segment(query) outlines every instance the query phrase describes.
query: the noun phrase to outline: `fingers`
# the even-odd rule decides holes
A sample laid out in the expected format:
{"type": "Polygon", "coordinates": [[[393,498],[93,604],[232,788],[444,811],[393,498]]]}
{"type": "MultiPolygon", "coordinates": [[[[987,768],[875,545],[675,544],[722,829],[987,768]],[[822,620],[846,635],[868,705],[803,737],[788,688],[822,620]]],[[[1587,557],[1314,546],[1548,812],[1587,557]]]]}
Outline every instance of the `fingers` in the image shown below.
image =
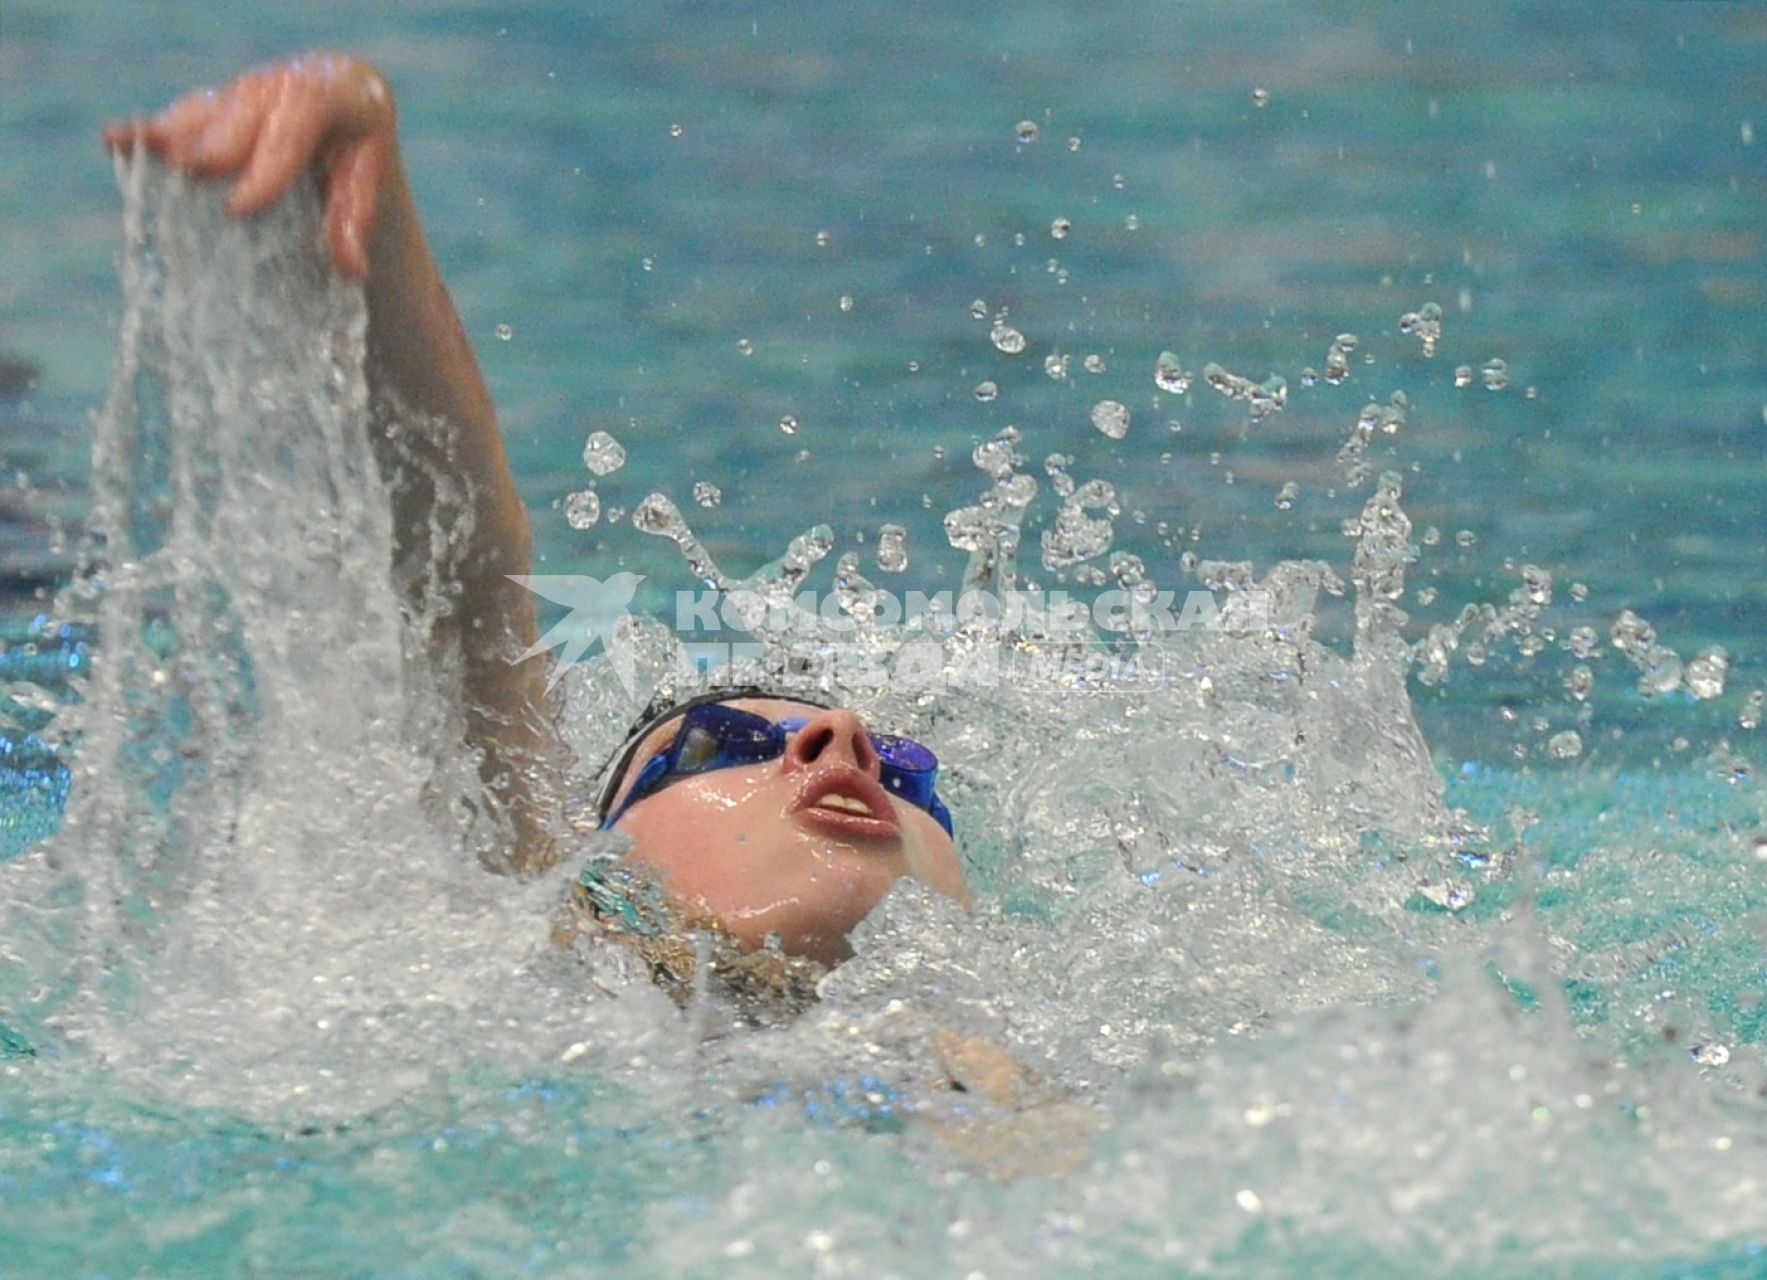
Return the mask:
{"type": "Polygon", "coordinates": [[[263,126],[257,137],[244,173],[229,193],[226,204],[230,212],[240,216],[260,211],[279,199],[313,160],[330,122],[322,100],[291,83],[276,87],[265,109],[263,126]]]}
{"type": "Polygon", "coordinates": [[[163,155],[171,162],[183,168],[188,153],[204,129],[233,103],[235,95],[212,90],[203,90],[187,95],[150,120],[143,138],[151,151],[163,155]]]}
{"type": "Polygon", "coordinates": [[[390,91],[374,67],[346,56],[315,53],[249,72],[222,88],[188,94],[157,115],[112,121],[101,130],[103,144],[115,151],[142,146],[172,166],[202,176],[238,175],[225,201],[230,213],[243,216],[259,212],[279,200],[310,166],[321,175],[326,199],[326,235],[335,264],[347,277],[362,278],[368,271],[367,245],[377,210],[380,189],[395,150],[395,118],[390,91]]]}
{"type": "Polygon", "coordinates": [[[182,154],[189,150],[204,130],[232,105],[234,94],[205,88],[186,95],[152,117],[138,116],[110,123],[100,132],[104,142],[113,149],[121,149],[141,143],[156,155],[162,155],[174,164],[183,164],[182,154]]]}
{"type": "Polygon", "coordinates": [[[326,222],[327,239],[334,260],[345,276],[354,279],[366,278],[368,270],[367,239],[375,219],[381,185],[386,170],[387,156],[385,143],[376,137],[346,144],[332,168],[327,195],[326,222]]]}
{"type": "Polygon", "coordinates": [[[262,95],[246,94],[229,110],[222,112],[203,129],[184,155],[185,164],[195,172],[209,177],[236,172],[245,165],[255,146],[264,120],[262,95]]]}
{"type": "Polygon", "coordinates": [[[101,140],[107,148],[114,151],[129,149],[145,132],[148,123],[144,117],[131,117],[109,122],[101,128],[101,140]]]}

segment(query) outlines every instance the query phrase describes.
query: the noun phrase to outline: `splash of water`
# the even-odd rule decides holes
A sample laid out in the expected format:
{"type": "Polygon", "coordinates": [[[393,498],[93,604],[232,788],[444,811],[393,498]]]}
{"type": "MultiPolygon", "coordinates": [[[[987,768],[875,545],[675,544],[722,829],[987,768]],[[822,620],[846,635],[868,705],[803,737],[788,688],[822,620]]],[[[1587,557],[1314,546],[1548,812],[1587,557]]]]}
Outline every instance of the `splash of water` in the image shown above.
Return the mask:
{"type": "MultiPolygon", "coordinates": [[[[692,1111],[714,1153],[647,1210],[644,1229],[675,1268],[758,1272],[798,1248],[856,1275],[886,1257],[911,1274],[956,1256],[968,1268],[1221,1264],[1268,1235],[1469,1266],[1518,1250],[1600,1254],[1620,1229],[1643,1251],[1734,1236],[1759,1188],[1760,1121],[1737,1102],[1760,1088],[1755,1054],[1700,1025],[1689,1059],[1650,1054],[1687,1021],[1664,967],[1708,935],[1735,942],[1759,907],[1757,851],[1712,864],[1617,842],[1550,866],[1528,846],[1540,817],[1517,803],[1509,848],[1491,848],[1448,806],[1404,689],[1410,665],[1439,677],[1473,645],[1546,646],[1551,577],[1527,565],[1506,605],[1470,606],[1458,625],[1408,646],[1401,603],[1416,549],[1398,474],[1386,474],[1350,521],[1349,588],[1323,563],[1184,562],[1223,602],[1215,628],[1112,638],[1079,632],[1023,579],[1017,557],[1038,490],[1014,431],[976,449],[987,489],[945,525],[969,561],[962,582],[1021,608],[889,625],[855,555],[834,559],[841,624],[785,607],[835,545],[819,525],[746,578],[717,569],[665,495],[638,504],[634,526],[676,542],[696,579],[759,597],[767,665],[937,746],[982,905],[971,916],[905,882],[866,923],[818,1009],[785,1032],[699,1041],[716,1024],[674,1011],[614,959],[554,952],[541,936],[557,884],[522,886],[480,872],[466,834],[423,797],[465,792],[416,740],[447,719],[392,580],[390,519],[367,437],[359,297],[330,283],[316,258],[311,194],[255,229],[240,228],[178,183],[129,167],[126,319],[117,395],[98,426],[107,564],[84,597],[104,630],[106,664],[81,719],[81,790],[65,838],[8,875],[7,970],[71,971],[59,989],[24,992],[30,1033],[157,1093],[282,1115],[359,1116],[412,1090],[450,1097],[442,1063],[642,1081],[647,1113],[692,1111]],[[938,1078],[928,1045],[939,1027],[986,1033],[1111,1120],[1062,1182],[999,1188],[964,1179],[921,1129],[889,1144],[780,1121],[751,1102],[867,1071],[910,1086],[938,1078]],[[1665,905],[1660,935],[1613,938],[1603,912],[1633,895],[1665,905]],[[1351,651],[1315,639],[1320,600],[1354,592],[1351,651]],[[1613,1006],[1596,1035],[1554,991],[1571,985],[1613,1006]],[[1735,1085],[1707,1090],[1688,1062],[1735,1085]],[[874,1199],[892,1187],[893,1235],[874,1199]]],[[[595,663],[569,681],[565,731],[592,768],[653,690],[689,683],[678,638],[657,623],[625,625],[634,683],[595,663]]],[[[1158,596],[1147,566],[1113,543],[1116,494],[1057,453],[1047,463],[1057,554],[1041,572],[1158,596]]],[[[1685,666],[1632,614],[1608,635],[1645,679],[1718,692],[1728,665],[1713,653],[1685,666]]],[[[1717,985],[1739,990],[1757,956],[1736,946],[1717,985]]],[[[1271,413],[1277,389],[1215,385],[1271,413]]],[[[1596,653],[1594,631],[1562,642],[1575,657],[1596,653]]],[[[534,1140],[577,1140],[575,1115],[534,1140]]]]}
{"type": "MultiPolygon", "coordinates": [[[[137,157],[119,164],[125,199],[123,320],[111,399],[94,423],[95,569],[74,586],[63,608],[89,615],[103,641],[85,702],[61,727],[76,749],[76,783],[62,836],[8,871],[7,939],[28,986],[6,991],[7,1017],[33,1038],[157,1090],[254,1109],[297,1105],[317,1114],[366,1110],[428,1078],[460,1039],[500,1028],[526,1045],[570,1038],[570,999],[534,981],[531,1002],[507,991],[540,953],[557,884],[519,885],[481,870],[478,857],[501,838],[466,756],[444,669],[434,669],[424,639],[446,593],[396,581],[392,514],[373,439],[437,428],[368,401],[363,293],[331,273],[319,249],[317,197],[307,188],[250,226],[226,215],[216,195],[137,157]]],[[[436,476],[438,521],[450,510],[448,476],[436,476]]],[[[457,529],[430,530],[442,547],[457,529]]]]}

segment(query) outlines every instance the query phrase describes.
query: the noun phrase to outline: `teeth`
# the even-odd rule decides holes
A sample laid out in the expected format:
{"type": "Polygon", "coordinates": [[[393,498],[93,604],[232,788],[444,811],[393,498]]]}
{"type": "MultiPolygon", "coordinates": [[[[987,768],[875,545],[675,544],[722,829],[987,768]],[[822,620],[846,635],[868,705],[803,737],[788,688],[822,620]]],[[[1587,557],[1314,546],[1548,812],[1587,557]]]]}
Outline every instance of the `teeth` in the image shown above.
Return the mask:
{"type": "Polygon", "coordinates": [[[871,816],[871,808],[858,799],[837,793],[831,793],[820,798],[816,803],[816,807],[833,809],[865,816],[871,816]]]}

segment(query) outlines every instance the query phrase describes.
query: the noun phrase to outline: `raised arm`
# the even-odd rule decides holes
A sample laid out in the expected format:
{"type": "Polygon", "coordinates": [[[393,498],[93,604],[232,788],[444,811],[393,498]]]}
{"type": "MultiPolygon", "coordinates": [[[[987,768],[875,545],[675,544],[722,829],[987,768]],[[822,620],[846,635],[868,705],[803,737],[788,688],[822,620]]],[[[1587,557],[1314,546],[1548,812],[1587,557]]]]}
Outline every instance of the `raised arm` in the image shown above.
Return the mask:
{"type": "Polygon", "coordinates": [[[433,584],[459,585],[451,608],[436,621],[430,639],[440,669],[461,672],[466,735],[481,753],[483,781],[516,827],[515,868],[536,868],[553,859],[548,827],[563,756],[545,694],[543,661],[511,662],[535,637],[533,598],[506,575],[527,573],[532,545],[528,517],[507,465],[495,412],[467,337],[424,236],[399,152],[393,96],[383,76],[366,62],[340,54],[312,53],[247,72],[222,88],[191,93],[154,117],[112,123],[102,135],[112,149],[140,142],[170,165],[200,176],[233,179],[226,201],[231,212],[246,217],[274,204],[309,169],[321,184],[326,245],[339,272],[364,284],[368,308],[368,379],[378,412],[396,404],[392,434],[374,432],[382,469],[391,487],[398,544],[396,574],[416,615],[434,613],[433,584]],[[468,497],[465,513],[444,512],[437,480],[457,481],[468,497]],[[431,536],[438,521],[456,535],[439,541],[431,536]]]}

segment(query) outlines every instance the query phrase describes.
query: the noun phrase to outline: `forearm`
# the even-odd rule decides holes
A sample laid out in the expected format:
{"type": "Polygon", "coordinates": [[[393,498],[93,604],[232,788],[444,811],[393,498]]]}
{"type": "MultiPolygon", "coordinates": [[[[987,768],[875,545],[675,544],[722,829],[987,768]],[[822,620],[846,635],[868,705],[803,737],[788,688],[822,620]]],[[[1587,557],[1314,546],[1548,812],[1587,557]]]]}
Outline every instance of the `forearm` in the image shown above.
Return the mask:
{"type": "MultiPolygon", "coordinates": [[[[380,213],[370,245],[366,293],[369,311],[368,372],[374,393],[391,398],[421,419],[439,420],[446,425],[443,438],[414,438],[405,423],[407,451],[421,461],[441,465],[464,482],[471,494],[473,518],[466,546],[455,549],[459,572],[473,589],[488,586],[486,579],[528,572],[532,528],[509,469],[493,406],[466,333],[426,241],[403,166],[395,152],[383,183],[380,213]]],[[[395,485],[396,515],[401,542],[428,543],[430,508],[420,485],[395,485]]],[[[524,619],[510,618],[530,644],[534,619],[530,607],[524,619]]]]}
{"type": "Polygon", "coordinates": [[[376,434],[393,499],[399,572],[415,615],[431,623],[430,643],[440,663],[458,663],[469,740],[483,755],[482,775],[517,827],[518,845],[513,861],[518,868],[544,865],[552,859],[545,826],[562,761],[547,699],[544,660],[513,661],[535,640],[534,598],[507,576],[529,572],[532,527],[508,466],[493,406],[466,333],[423,234],[405,172],[395,153],[382,181],[380,211],[369,246],[366,292],[369,310],[368,373],[375,403],[398,405],[398,414],[376,434]],[[444,491],[464,488],[464,511],[445,511],[444,491]],[[434,584],[445,589],[444,599],[431,598],[434,584]]]}

